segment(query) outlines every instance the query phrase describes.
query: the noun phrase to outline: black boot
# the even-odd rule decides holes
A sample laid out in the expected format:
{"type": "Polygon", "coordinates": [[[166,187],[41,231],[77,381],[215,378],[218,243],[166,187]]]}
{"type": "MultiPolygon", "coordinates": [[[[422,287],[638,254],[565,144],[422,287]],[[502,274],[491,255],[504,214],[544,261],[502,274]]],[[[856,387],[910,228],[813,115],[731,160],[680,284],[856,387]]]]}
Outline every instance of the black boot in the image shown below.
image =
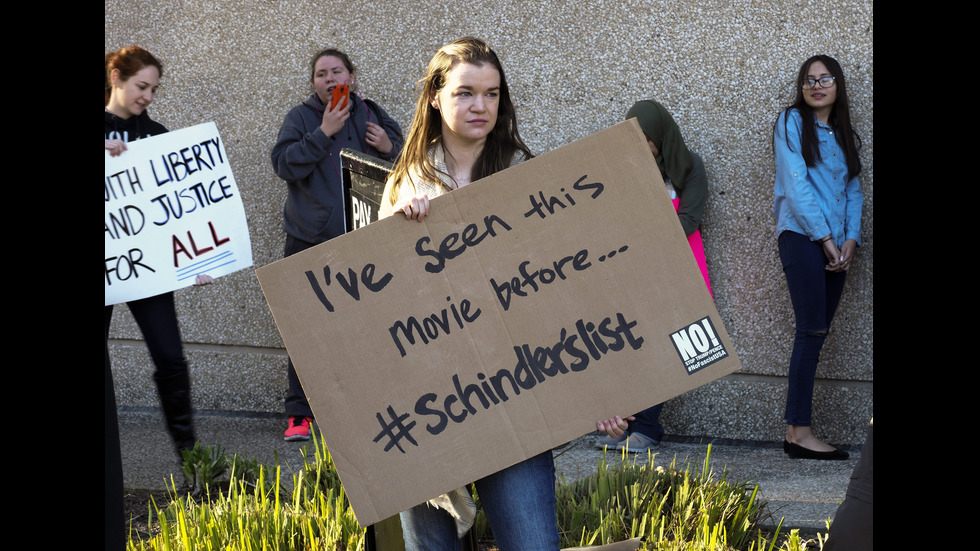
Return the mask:
{"type": "Polygon", "coordinates": [[[196,440],[193,429],[189,374],[186,370],[175,374],[162,375],[156,372],[154,376],[168,429],[172,437],[179,457],[181,456],[181,451],[192,449],[196,440]]]}

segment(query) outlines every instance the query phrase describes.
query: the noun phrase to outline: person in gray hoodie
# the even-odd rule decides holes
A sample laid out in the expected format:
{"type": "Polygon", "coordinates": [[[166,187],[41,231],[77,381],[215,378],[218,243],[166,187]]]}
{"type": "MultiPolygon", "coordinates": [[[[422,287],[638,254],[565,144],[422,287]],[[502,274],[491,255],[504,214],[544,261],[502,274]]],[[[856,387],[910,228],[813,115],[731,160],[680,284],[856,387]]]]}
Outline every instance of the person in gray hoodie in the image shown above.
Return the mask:
{"type": "MultiPolygon", "coordinates": [[[[272,166],[277,176],[286,181],[288,193],[284,208],[285,256],[293,255],[344,233],[345,229],[345,213],[340,150],[348,148],[391,161],[399,156],[403,143],[402,133],[398,124],[379,105],[356,94],[355,67],[345,53],[335,49],[327,49],[316,53],[311,62],[311,82],[315,92],[303,103],[295,107],[286,115],[271,153],[272,166]],[[334,88],[340,85],[348,85],[351,91],[348,99],[331,105],[334,88]]],[[[313,414],[290,359],[288,366],[289,389],[285,398],[285,409],[289,422],[283,438],[288,441],[308,440],[313,414]]]]}

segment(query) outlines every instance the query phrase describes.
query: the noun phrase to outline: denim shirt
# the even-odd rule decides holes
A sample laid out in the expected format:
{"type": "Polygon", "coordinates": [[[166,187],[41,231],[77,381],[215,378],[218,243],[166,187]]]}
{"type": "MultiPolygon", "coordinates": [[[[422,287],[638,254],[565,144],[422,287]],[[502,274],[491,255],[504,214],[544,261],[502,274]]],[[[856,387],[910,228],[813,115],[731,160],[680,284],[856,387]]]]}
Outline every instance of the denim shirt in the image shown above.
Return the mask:
{"type": "Polygon", "coordinates": [[[774,144],[776,168],[774,210],[777,221],[776,236],[787,230],[806,235],[812,240],[818,240],[830,234],[839,248],[846,239],[853,239],[860,245],[861,216],[863,196],[857,177],[847,178],[846,155],[834,136],[836,130],[819,121],[815,120],[821,158],[816,167],[807,167],[801,151],[801,135],[802,117],[797,109],[789,109],[780,114],[774,129],[774,144]]]}

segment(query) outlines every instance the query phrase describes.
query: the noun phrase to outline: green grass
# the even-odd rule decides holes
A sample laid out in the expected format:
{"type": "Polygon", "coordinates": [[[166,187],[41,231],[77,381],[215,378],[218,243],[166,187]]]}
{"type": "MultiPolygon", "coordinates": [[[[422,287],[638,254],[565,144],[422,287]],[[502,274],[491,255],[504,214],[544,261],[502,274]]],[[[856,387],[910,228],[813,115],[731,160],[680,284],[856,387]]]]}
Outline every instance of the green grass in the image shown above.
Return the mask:
{"type": "MultiPolygon", "coordinates": [[[[365,532],[357,524],[326,446],[316,437],[304,457],[304,466],[292,475],[290,488],[283,487],[281,467],[272,469],[247,458],[223,455],[221,448],[196,448],[185,454],[186,489],[180,493],[172,479],[168,505],[150,503],[151,524],[157,524],[160,530],[146,540],[130,539],[127,550],[359,550],[365,547],[365,532]]],[[[699,468],[679,467],[675,460],[668,466],[655,467],[652,455],[645,466],[623,456],[601,459],[594,474],[570,483],[560,479],[556,490],[558,519],[563,547],[602,544],[638,537],[645,538],[642,549],[664,551],[696,550],[729,551],[802,551],[807,544],[794,529],[777,545],[779,530],[768,536],[757,526],[764,517],[765,504],[758,499],[758,487],[732,478],[724,471],[716,474],[710,467],[710,445],[699,468]]],[[[476,530],[489,532],[481,513],[477,520],[476,530]]],[[[822,537],[815,543],[822,548],[822,537]]]]}
{"type": "Polygon", "coordinates": [[[637,463],[636,457],[629,459],[625,453],[611,461],[604,455],[593,475],[570,483],[561,480],[557,490],[557,509],[563,547],[607,544],[632,538],[643,538],[645,543],[641,549],[672,550],[702,549],[721,550],[758,550],[774,548],[757,526],[765,517],[765,503],[758,498],[758,486],[732,479],[726,471],[715,473],[710,466],[710,444],[700,468],[679,467],[674,459],[669,466],[654,466],[654,455],[650,454],[645,465],[637,463]]]}

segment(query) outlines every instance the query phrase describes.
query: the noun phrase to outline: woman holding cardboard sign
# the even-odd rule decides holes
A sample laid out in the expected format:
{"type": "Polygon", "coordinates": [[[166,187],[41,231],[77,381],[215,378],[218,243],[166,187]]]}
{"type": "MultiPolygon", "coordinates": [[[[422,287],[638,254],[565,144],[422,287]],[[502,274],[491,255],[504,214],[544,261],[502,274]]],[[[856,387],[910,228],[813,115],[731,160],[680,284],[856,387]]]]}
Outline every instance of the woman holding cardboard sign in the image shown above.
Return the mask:
{"type": "MultiPolygon", "coordinates": [[[[295,107],[286,115],[271,153],[274,172],[287,183],[288,193],[284,209],[284,230],[286,234],[284,256],[290,256],[345,233],[344,196],[340,155],[341,149],[348,148],[392,161],[399,155],[403,141],[400,127],[379,105],[357,94],[355,67],[345,53],[335,49],[325,49],[315,54],[311,62],[310,80],[315,91],[304,103],[295,107]]],[[[308,441],[313,414],[290,359],[287,374],[289,386],[284,405],[289,422],[283,438],[288,441],[308,441]]]]}
{"type": "Polygon", "coordinates": [[[847,270],[852,266],[860,239],[863,196],[858,179],[862,167],[858,154],[859,138],[851,125],[843,71],[837,61],[819,54],[807,60],[799,69],[795,102],[778,116],[774,129],[774,144],[776,167],[775,190],[775,214],[777,221],[778,247],[796,318],[796,334],[789,370],[789,383],[785,419],[788,426],[783,450],[792,458],[829,460],[846,459],[848,454],[821,441],[813,433],[811,426],[812,397],[817,363],[842,292],[847,270]]]}
{"type": "MultiPolygon", "coordinates": [[[[385,188],[380,217],[400,213],[410,220],[421,221],[430,214],[430,200],[533,157],[520,137],[507,83],[499,58],[483,41],[468,36],[443,46],[431,60],[424,80],[404,152],[385,188]]],[[[474,483],[499,547],[503,551],[528,550],[558,550],[560,543],[555,512],[554,463],[552,453],[548,451],[483,478],[474,483]]],[[[406,550],[460,550],[460,538],[472,524],[476,510],[467,489],[461,488],[401,513],[406,550]]],[[[617,418],[600,423],[604,429],[621,434],[626,425],[624,420],[617,418]]]]}
{"type": "MultiPolygon", "coordinates": [[[[474,38],[463,38],[442,47],[431,60],[425,77],[404,152],[386,186],[380,216],[402,213],[409,220],[423,220],[430,212],[429,200],[518,163],[533,156],[520,137],[506,79],[498,57],[484,42],[474,38]]],[[[550,451],[474,482],[499,546],[503,551],[518,550],[559,549],[559,540],[555,511],[554,462],[550,451]]],[[[450,493],[401,513],[406,550],[460,550],[460,538],[473,522],[476,510],[465,488],[450,493]]]]}
{"type": "MultiPolygon", "coordinates": [[[[187,364],[184,358],[172,291],[127,303],[129,308],[143,335],[155,366],[154,376],[167,426],[179,455],[181,450],[192,448],[195,442],[192,420],[190,381],[187,364]]],[[[153,100],[162,76],[162,64],[151,54],[143,48],[132,46],[105,55],[105,149],[112,156],[123,155],[129,142],[165,133],[168,129],[150,118],[146,110],[153,100]]],[[[105,307],[106,366],[109,366],[108,336],[113,309],[111,305],[105,307]]],[[[204,274],[196,277],[196,285],[212,283],[214,279],[204,274]]]]}

